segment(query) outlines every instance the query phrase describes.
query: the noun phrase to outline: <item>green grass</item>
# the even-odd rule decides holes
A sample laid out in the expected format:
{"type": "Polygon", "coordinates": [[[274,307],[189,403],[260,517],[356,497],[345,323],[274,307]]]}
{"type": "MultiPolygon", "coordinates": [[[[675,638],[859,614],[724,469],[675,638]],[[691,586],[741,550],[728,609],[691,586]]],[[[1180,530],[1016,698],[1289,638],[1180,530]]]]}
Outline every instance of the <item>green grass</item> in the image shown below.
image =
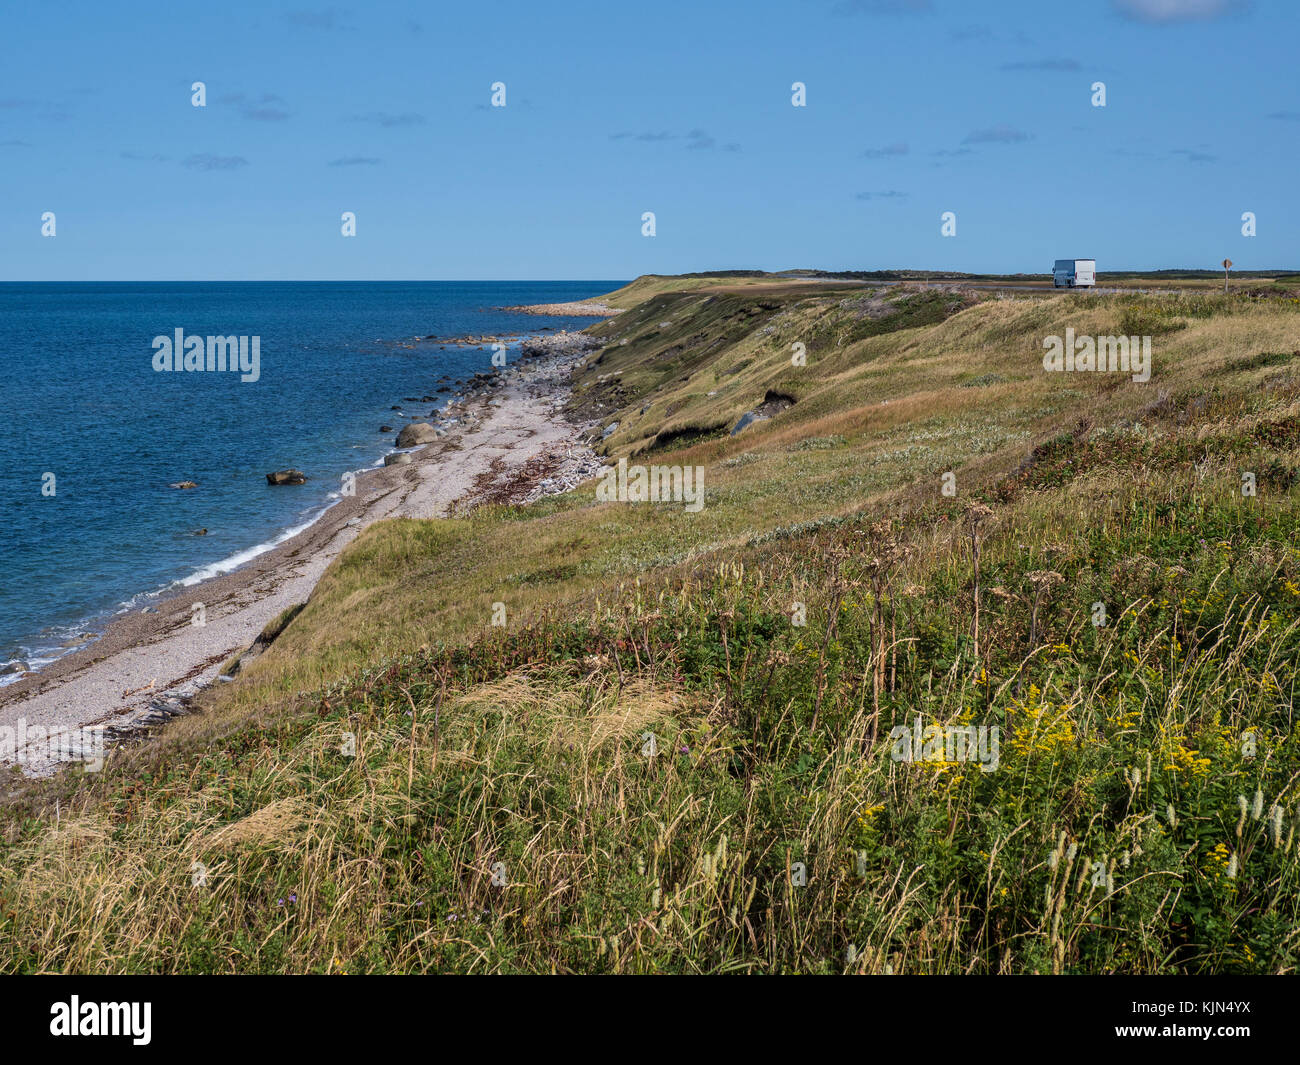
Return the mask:
{"type": "Polygon", "coordinates": [[[1231,361],[1220,368],[1218,372],[1224,374],[1230,374],[1246,372],[1257,369],[1287,365],[1300,356],[1300,352],[1260,352],[1262,353],[1231,361]]]}

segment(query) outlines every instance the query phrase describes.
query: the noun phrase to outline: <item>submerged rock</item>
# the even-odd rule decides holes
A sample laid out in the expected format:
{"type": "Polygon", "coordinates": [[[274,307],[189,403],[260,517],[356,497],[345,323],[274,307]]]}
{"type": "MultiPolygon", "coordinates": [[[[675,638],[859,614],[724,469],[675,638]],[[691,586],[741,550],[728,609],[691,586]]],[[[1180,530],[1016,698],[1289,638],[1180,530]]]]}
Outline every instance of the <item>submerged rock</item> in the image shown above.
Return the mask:
{"type": "Polygon", "coordinates": [[[295,469],[288,469],[266,474],[268,484],[274,486],[304,484],[308,478],[303,472],[295,469]]]}

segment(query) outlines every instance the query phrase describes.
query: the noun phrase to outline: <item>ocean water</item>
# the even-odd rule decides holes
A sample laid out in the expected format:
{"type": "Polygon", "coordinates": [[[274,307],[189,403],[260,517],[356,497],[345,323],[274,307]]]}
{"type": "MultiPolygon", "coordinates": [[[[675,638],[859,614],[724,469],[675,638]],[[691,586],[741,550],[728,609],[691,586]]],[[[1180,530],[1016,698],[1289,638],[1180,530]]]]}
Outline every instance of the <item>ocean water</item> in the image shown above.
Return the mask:
{"type": "Polygon", "coordinates": [[[445,348],[413,337],[510,334],[586,326],[592,319],[538,317],[498,310],[504,306],[584,299],[615,289],[622,281],[499,282],[0,283],[0,350],[7,372],[0,399],[0,666],[20,660],[39,668],[78,633],[94,631],[115,614],[140,609],[161,592],[235,567],[318,517],[337,495],[343,473],[380,464],[396,435],[379,433],[381,423],[400,429],[409,413],[427,416],[453,393],[435,393],[438,386],[491,369],[491,348],[445,348]],[[157,372],[153,340],[183,334],[260,337],[258,380],[245,382],[237,372],[157,372]],[[291,466],[309,474],[303,486],[268,487],[264,474],[291,466]],[[189,480],[199,487],[180,491],[169,484],[189,480]],[[427,395],[438,402],[406,402],[427,395]]]}

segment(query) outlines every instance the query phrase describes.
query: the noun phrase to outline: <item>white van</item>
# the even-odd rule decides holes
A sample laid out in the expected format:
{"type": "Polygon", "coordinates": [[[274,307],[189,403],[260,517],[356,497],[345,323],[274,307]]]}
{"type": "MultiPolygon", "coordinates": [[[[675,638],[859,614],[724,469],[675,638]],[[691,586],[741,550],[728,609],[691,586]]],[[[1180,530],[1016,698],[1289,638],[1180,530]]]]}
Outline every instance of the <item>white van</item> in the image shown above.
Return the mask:
{"type": "Polygon", "coordinates": [[[1053,272],[1054,287],[1095,287],[1096,262],[1092,259],[1062,259],[1055,261],[1053,272]]]}

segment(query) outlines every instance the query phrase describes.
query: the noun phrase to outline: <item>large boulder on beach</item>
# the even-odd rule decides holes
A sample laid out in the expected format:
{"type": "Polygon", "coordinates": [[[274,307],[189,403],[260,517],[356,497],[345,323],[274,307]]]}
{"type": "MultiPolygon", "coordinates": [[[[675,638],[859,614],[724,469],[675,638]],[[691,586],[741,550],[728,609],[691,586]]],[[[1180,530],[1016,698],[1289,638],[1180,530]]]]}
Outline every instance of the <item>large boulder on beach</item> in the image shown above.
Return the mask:
{"type": "Polygon", "coordinates": [[[412,455],[408,452],[394,452],[385,456],[384,461],[384,466],[404,465],[412,463],[412,455]]]}
{"type": "Polygon", "coordinates": [[[304,484],[307,480],[307,476],[301,471],[294,469],[287,469],[266,474],[268,484],[274,486],[304,484]]]}
{"type": "Polygon", "coordinates": [[[396,441],[396,446],[400,448],[407,448],[432,441],[437,438],[437,431],[433,426],[427,423],[416,422],[405,426],[398,435],[396,441]]]}

